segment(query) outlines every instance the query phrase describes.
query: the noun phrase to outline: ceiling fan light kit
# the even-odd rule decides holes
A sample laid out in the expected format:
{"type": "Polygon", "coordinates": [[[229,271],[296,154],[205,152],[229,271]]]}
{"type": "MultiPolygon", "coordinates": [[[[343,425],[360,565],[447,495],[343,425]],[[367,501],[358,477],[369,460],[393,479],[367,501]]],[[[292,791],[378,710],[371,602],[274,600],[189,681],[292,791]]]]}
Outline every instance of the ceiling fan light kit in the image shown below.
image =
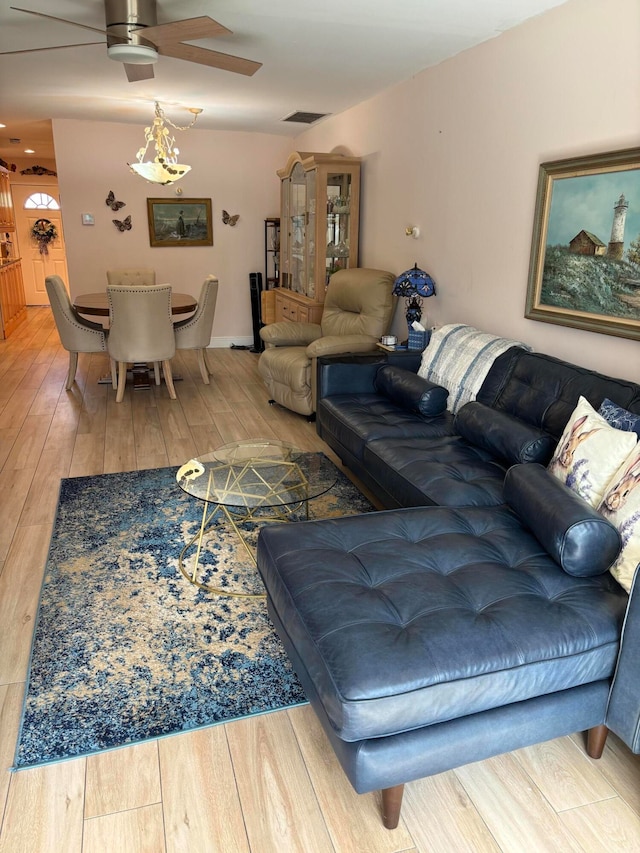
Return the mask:
{"type": "Polygon", "coordinates": [[[157,62],[159,54],[153,47],[144,45],[124,44],[119,43],[112,45],[107,48],[108,57],[113,60],[126,64],[141,65],[153,64],[157,62]]]}
{"type": "Polygon", "coordinates": [[[175,138],[166,126],[168,124],[175,129],[182,131],[187,130],[193,126],[202,110],[194,107],[189,110],[193,115],[192,121],[186,126],[179,126],[170,121],[165,115],[158,102],[155,102],[155,117],[151,126],[145,128],[145,146],[139,149],[136,156],[137,162],[128,164],[132,171],[149,182],[164,185],[173,183],[181,178],[191,170],[191,166],[178,163],[179,150],[175,144],[175,138]],[[144,161],[150,143],[154,144],[156,154],[154,160],[144,161]]]}
{"type": "MultiPolygon", "coordinates": [[[[154,78],[153,64],[157,62],[159,56],[165,56],[247,76],[251,76],[261,67],[262,63],[189,44],[193,41],[233,35],[232,31],[206,15],[161,24],[157,24],[157,0],[104,0],[105,28],[101,29],[38,11],[10,6],[15,11],[67,24],[106,36],[107,55],[123,64],[128,81],[132,83],[154,78]]],[[[80,44],[2,52],[3,55],[86,46],[90,44],[104,44],[104,42],[86,42],[80,44]]]]}

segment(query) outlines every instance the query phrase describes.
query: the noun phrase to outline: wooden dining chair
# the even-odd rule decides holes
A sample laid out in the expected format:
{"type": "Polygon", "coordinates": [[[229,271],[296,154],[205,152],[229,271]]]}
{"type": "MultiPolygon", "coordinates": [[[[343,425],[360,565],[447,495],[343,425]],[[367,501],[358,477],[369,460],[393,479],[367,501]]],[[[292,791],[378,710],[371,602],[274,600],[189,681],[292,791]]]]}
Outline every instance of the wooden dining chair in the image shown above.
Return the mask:
{"type": "MultiPolygon", "coordinates": [[[[45,277],[45,285],[49,299],[54,319],[62,345],[69,353],[69,364],[65,389],[70,390],[74,382],[77,369],[78,353],[107,352],[107,334],[102,326],[84,319],[76,311],[70,301],[67,289],[61,277],[54,275],[45,277]]],[[[115,366],[112,362],[112,387],[116,388],[115,366]]]]}
{"type": "Polygon", "coordinates": [[[156,383],[160,384],[156,365],[161,362],[170,399],[176,399],[172,375],[171,360],[175,354],[175,341],[171,309],[171,286],[167,284],[147,286],[107,286],[107,295],[109,304],[110,328],[108,339],[108,351],[118,366],[118,377],[116,402],[121,402],[124,396],[128,363],[153,362],[156,367],[156,383]]]}
{"type": "Polygon", "coordinates": [[[211,341],[211,333],[215,312],[219,282],[217,277],[210,275],[204,281],[201,290],[196,311],[193,316],[185,320],[174,324],[176,349],[197,349],[199,367],[204,384],[210,384],[209,376],[212,372],[207,360],[206,350],[211,341]]]}

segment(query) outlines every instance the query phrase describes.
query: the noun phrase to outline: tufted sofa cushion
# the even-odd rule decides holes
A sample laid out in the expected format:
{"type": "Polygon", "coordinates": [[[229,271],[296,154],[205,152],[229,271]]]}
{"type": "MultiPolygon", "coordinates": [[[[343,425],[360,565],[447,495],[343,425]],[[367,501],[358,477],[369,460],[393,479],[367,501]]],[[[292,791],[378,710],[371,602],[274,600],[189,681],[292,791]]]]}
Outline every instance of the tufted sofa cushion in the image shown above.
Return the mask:
{"type": "Polygon", "coordinates": [[[337,736],[346,742],[380,737],[419,728],[612,676],[628,596],[608,574],[580,579],[564,573],[509,509],[427,507],[384,512],[346,518],[263,528],[258,541],[258,567],[268,592],[269,603],[298,654],[337,736]]]}
{"type": "Polygon", "coordinates": [[[503,384],[491,405],[541,429],[559,439],[576,405],[579,396],[583,395],[596,410],[607,397],[635,413],[640,413],[640,394],[636,383],[606,376],[541,353],[521,352],[518,359],[513,362],[508,381],[503,384]]]}
{"type": "Polygon", "coordinates": [[[445,411],[440,416],[426,420],[419,417],[413,412],[401,408],[389,398],[376,393],[366,394],[344,394],[324,399],[318,413],[318,421],[321,426],[323,438],[330,444],[334,443],[347,449],[355,459],[362,460],[365,444],[370,441],[378,439],[390,439],[394,444],[396,440],[420,437],[437,438],[453,434],[454,415],[445,411]]]}
{"type": "Polygon", "coordinates": [[[444,506],[495,506],[503,503],[503,483],[508,464],[500,461],[484,449],[468,443],[460,436],[442,436],[444,437],[410,438],[391,441],[384,439],[370,441],[364,449],[362,458],[369,476],[401,506],[437,505],[444,506]]]}

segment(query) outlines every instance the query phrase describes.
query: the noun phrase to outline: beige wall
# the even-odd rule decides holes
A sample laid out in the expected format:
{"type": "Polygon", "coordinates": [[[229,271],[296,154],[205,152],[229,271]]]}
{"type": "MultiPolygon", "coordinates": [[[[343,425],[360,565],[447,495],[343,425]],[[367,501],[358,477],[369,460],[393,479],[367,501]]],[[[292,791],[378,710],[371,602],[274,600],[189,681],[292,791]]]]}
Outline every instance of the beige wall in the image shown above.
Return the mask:
{"type": "Polygon", "coordinates": [[[252,343],[249,272],[264,270],[264,218],[279,214],[279,181],[276,174],[292,149],[291,140],[269,135],[207,131],[196,128],[181,134],[176,132],[177,144],[192,169],[175,187],[151,185],[126,168],[144,142],[142,126],[54,119],[53,127],[71,295],[105,289],[107,267],[148,266],[156,269],[158,282],[169,282],[178,290],[197,295],[205,275],[215,274],[221,279],[211,345],[228,346],[230,342],[252,343]],[[213,216],[213,247],[150,247],[147,220],[147,197],[177,199],[175,189],[180,186],[184,197],[211,198],[213,216]],[[104,203],[110,189],[127,206],[115,213],[104,203]],[[119,232],[111,220],[132,216],[132,231],[119,232]],[[222,224],[222,209],[241,216],[234,228],[222,224]],[[95,226],[82,226],[81,213],[93,213],[95,226]]]}
{"type": "MultiPolygon", "coordinates": [[[[425,304],[430,322],[463,322],[526,341],[535,348],[607,373],[640,381],[640,342],[523,319],[539,163],[640,145],[640,3],[636,0],[572,0],[564,5],[440,65],[304,133],[295,141],[298,149],[324,151],[341,150],[364,158],[360,264],[401,271],[416,262],[435,276],[439,293],[425,304]],[[423,234],[417,241],[403,235],[406,225],[419,225],[423,234]]],[[[405,327],[398,313],[393,327],[400,335],[405,327]]]]}

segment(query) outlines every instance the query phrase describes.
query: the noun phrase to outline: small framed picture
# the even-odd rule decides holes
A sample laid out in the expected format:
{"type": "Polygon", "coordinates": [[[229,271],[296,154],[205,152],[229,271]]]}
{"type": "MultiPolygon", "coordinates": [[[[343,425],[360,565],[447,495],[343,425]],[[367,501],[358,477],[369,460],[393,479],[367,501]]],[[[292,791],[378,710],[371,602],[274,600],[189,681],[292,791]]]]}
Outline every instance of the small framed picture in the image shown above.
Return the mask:
{"type": "Polygon", "coordinates": [[[174,200],[147,198],[150,243],[152,247],[213,246],[211,199],[203,198],[182,198],[174,200]]]}
{"type": "Polygon", "coordinates": [[[84,213],[81,215],[82,221],[82,225],[87,226],[94,226],[95,222],[93,214],[88,213],[84,213]]]}

